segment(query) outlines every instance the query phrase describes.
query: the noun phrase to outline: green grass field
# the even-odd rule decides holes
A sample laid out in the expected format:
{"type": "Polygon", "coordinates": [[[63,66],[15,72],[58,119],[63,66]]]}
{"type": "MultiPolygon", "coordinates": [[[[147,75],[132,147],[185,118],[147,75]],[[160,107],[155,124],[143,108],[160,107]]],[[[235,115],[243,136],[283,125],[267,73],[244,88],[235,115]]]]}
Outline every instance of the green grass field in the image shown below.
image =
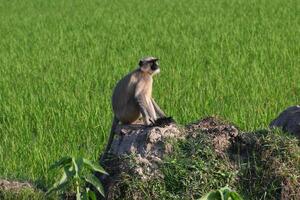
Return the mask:
{"type": "Polygon", "coordinates": [[[161,74],[154,78],[154,97],[166,113],[182,124],[210,115],[219,115],[245,130],[251,130],[267,127],[268,123],[285,107],[299,103],[300,97],[300,5],[298,0],[189,0],[185,1],[175,0],[130,0],[72,1],[17,0],[9,1],[2,0],[0,4],[0,166],[0,178],[27,179],[45,187],[53,182],[54,174],[48,171],[49,164],[65,155],[82,155],[96,161],[108,136],[112,117],[110,102],[113,87],[117,80],[136,67],[138,59],[146,55],[153,55],[161,58],[161,74]]]}

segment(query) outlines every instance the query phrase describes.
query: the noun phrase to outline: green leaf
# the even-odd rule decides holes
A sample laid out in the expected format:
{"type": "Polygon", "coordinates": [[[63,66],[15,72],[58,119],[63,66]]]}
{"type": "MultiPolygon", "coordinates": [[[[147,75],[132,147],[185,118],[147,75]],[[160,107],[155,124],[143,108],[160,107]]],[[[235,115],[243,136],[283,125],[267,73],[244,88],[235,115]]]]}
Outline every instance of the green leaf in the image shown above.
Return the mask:
{"type": "Polygon", "coordinates": [[[70,166],[71,164],[72,158],[68,156],[64,157],[52,164],[49,168],[51,170],[55,168],[61,168],[65,166],[70,166]]]}
{"type": "MultiPolygon", "coordinates": [[[[221,197],[221,200],[225,200],[224,195],[224,193],[223,192],[219,190],[220,191],[218,191],[221,197]]],[[[224,192],[226,192],[225,190],[224,192]]]]}
{"type": "Polygon", "coordinates": [[[200,199],[201,200],[243,200],[239,194],[233,191],[228,187],[227,186],[217,190],[215,190],[210,192],[200,199]]]}
{"type": "Polygon", "coordinates": [[[85,192],[84,192],[82,196],[83,200],[97,200],[96,194],[87,187],[85,192]]]}
{"type": "Polygon", "coordinates": [[[68,176],[66,172],[66,170],[65,168],[62,176],[60,180],[54,184],[52,188],[51,188],[46,192],[46,196],[55,191],[63,189],[69,182],[68,176]]]}
{"type": "Polygon", "coordinates": [[[76,195],[76,200],[81,200],[81,194],[79,190],[77,190],[76,195]]]}
{"type": "Polygon", "coordinates": [[[70,167],[64,167],[64,171],[68,177],[69,179],[73,179],[75,174],[74,167],[72,166],[70,167]]]}
{"type": "Polygon", "coordinates": [[[88,197],[88,191],[87,191],[83,193],[82,198],[84,200],[89,200],[88,197]]]}
{"type": "Polygon", "coordinates": [[[93,191],[89,190],[88,193],[88,195],[89,199],[93,200],[97,200],[96,195],[93,191]]]}
{"type": "Polygon", "coordinates": [[[210,192],[206,195],[203,197],[199,199],[201,200],[221,200],[222,198],[221,193],[218,191],[212,191],[210,192]]]}
{"type": "Polygon", "coordinates": [[[232,192],[231,191],[230,196],[233,200],[243,200],[243,198],[236,192],[232,192]]]}
{"type": "Polygon", "coordinates": [[[75,177],[78,178],[79,178],[80,167],[80,163],[78,163],[76,158],[74,157],[72,157],[72,162],[74,167],[75,173],[75,177]]]}
{"type": "Polygon", "coordinates": [[[74,158],[74,163],[75,161],[77,168],[79,174],[82,169],[83,163],[83,158],[81,157],[77,158],[74,158]]]}
{"type": "Polygon", "coordinates": [[[101,166],[97,163],[91,161],[87,159],[83,158],[83,162],[86,166],[95,171],[99,172],[103,174],[109,175],[103,168],[102,166],[101,166]]]}
{"type": "Polygon", "coordinates": [[[104,190],[104,189],[101,182],[93,175],[87,175],[85,178],[86,181],[94,186],[99,192],[103,197],[105,197],[104,190]]]}
{"type": "Polygon", "coordinates": [[[219,190],[219,191],[221,195],[221,199],[223,200],[227,200],[230,196],[230,191],[231,193],[230,187],[229,189],[226,185],[226,187],[224,187],[220,189],[219,190]]]}

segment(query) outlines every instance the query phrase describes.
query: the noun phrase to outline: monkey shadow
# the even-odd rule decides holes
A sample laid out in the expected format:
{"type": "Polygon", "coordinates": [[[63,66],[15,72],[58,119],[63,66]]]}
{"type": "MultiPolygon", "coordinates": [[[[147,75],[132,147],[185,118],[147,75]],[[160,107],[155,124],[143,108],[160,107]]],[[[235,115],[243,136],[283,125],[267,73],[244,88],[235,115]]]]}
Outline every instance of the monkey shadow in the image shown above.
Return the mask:
{"type": "Polygon", "coordinates": [[[171,117],[165,117],[159,118],[155,121],[153,125],[152,125],[149,127],[158,126],[162,127],[167,126],[171,124],[176,123],[174,119],[172,118],[174,117],[169,116],[171,117]]]}

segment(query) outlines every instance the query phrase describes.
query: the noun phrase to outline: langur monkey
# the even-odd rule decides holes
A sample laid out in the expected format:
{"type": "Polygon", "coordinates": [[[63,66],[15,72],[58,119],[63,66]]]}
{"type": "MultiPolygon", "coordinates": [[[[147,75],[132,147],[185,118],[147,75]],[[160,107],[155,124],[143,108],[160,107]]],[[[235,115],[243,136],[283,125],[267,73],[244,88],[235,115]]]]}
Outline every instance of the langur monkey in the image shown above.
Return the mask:
{"type": "Polygon", "coordinates": [[[153,125],[157,119],[161,118],[165,118],[165,114],[159,107],[152,97],[152,85],[153,81],[152,76],[160,72],[160,69],[157,61],[160,59],[153,57],[145,57],[139,61],[139,65],[138,68],[121,79],[117,84],[114,89],[112,97],[112,106],[114,114],[113,125],[112,123],[111,131],[107,145],[101,160],[109,150],[115,134],[115,129],[120,121],[123,124],[131,124],[142,116],[145,125],[153,125]]]}

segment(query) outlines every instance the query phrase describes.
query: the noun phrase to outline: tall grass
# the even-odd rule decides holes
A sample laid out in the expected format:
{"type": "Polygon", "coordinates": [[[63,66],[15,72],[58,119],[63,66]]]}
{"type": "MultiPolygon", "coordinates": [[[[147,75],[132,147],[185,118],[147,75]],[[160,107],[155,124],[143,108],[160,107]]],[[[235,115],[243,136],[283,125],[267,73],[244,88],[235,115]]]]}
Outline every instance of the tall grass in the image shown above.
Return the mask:
{"type": "Polygon", "coordinates": [[[161,58],[161,74],[155,77],[154,95],[161,107],[181,123],[186,123],[207,115],[219,115],[248,130],[265,127],[278,112],[289,105],[299,103],[300,85],[300,24],[299,5],[297,0],[248,0],[189,0],[185,1],[175,0],[98,0],[72,1],[16,0],[12,1],[1,1],[0,8],[0,177],[30,179],[43,186],[53,183],[53,174],[48,171],[48,165],[63,155],[80,155],[93,159],[97,159],[109,132],[112,116],[110,104],[111,91],[116,81],[135,67],[139,58],[146,55],[153,55],[161,58]]]}

